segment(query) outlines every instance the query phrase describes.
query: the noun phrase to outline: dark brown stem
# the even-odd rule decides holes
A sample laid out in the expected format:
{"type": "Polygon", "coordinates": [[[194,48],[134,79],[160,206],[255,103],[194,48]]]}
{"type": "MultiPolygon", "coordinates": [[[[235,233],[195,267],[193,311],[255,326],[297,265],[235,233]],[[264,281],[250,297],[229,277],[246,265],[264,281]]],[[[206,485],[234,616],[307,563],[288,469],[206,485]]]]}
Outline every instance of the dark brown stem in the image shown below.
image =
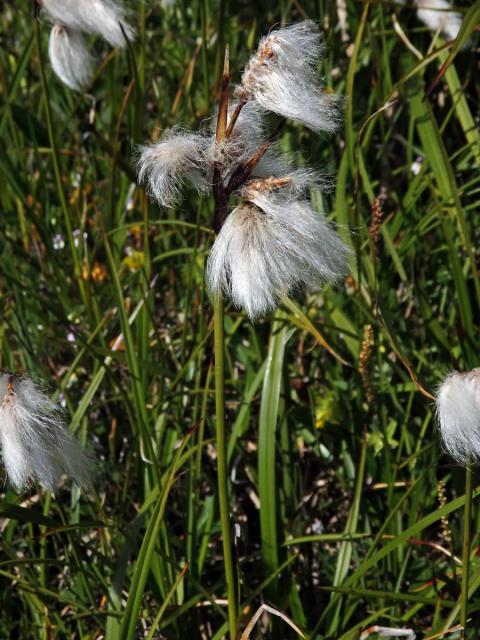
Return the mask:
{"type": "Polygon", "coordinates": [[[219,233],[225,221],[228,214],[228,198],[223,181],[220,168],[216,166],[213,172],[213,192],[215,204],[215,210],[213,223],[213,227],[216,234],[219,233]]]}
{"type": "Polygon", "coordinates": [[[285,120],[282,120],[275,130],[271,137],[255,151],[255,153],[245,162],[240,164],[233,173],[226,188],[227,197],[228,196],[246,182],[259,162],[274,142],[285,124],[285,120]]]}

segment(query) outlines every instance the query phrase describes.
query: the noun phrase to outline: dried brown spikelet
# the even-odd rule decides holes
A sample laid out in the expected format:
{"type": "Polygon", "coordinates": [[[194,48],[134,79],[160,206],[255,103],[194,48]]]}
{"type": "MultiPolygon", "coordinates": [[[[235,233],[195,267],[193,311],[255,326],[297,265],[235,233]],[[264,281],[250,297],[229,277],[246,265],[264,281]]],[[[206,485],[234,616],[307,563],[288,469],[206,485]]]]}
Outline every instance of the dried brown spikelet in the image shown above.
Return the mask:
{"type": "Polygon", "coordinates": [[[373,349],[373,330],[372,325],[369,324],[365,326],[361,350],[359,358],[359,372],[362,380],[362,384],[365,392],[368,403],[373,402],[375,396],[371,378],[370,362],[373,349]]]}
{"type": "Polygon", "coordinates": [[[369,229],[370,237],[371,237],[374,249],[374,255],[377,256],[378,254],[380,238],[380,231],[384,216],[383,207],[384,199],[382,195],[380,195],[373,200],[371,209],[372,211],[372,218],[371,223],[369,229]]]}
{"type": "MultiPolygon", "coordinates": [[[[448,518],[445,516],[441,516],[441,526],[444,538],[450,548],[452,544],[452,537],[451,530],[449,524],[448,518]]],[[[440,480],[437,485],[438,499],[440,507],[444,507],[447,502],[445,490],[445,485],[444,481],[440,480]]]]}

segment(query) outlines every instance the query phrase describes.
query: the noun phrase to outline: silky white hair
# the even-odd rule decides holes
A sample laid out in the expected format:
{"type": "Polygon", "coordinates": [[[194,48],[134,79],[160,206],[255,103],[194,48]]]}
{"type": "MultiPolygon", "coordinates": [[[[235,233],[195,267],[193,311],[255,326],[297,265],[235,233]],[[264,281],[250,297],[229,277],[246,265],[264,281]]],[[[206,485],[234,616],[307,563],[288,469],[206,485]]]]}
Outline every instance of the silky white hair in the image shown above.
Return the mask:
{"type": "Polygon", "coordinates": [[[180,187],[185,180],[200,191],[209,187],[208,176],[208,154],[209,140],[201,134],[186,132],[177,128],[166,130],[158,141],[140,147],[137,168],[139,181],[145,183],[149,194],[162,206],[171,206],[175,201],[178,195],[180,187]]]}
{"type": "Polygon", "coordinates": [[[129,41],[135,38],[135,30],[128,22],[128,13],[125,7],[121,4],[112,0],[41,0],[42,5],[52,20],[69,28],[91,34],[97,34],[101,36],[114,47],[126,47],[125,35],[129,41]]]}
{"type": "Polygon", "coordinates": [[[448,374],[438,389],[436,399],[436,410],[443,442],[446,450],[453,458],[462,463],[480,460],[480,367],[464,373],[455,371],[448,374]]]}
{"type": "Polygon", "coordinates": [[[31,380],[3,373],[0,377],[0,439],[2,447],[2,456],[9,480],[19,490],[26,488],[31,481],[37,482],[50,491],[54,491],[59,484],[64,474],[68,475],[81,487],[88,488],[91,483],[93,464],[91,456],[83,449],[78,441],[68,432],[63,424],[59,408],[45,396],[31,380]]]}
{"type": "Polygon", "coordinates": [[[448,40],[453,40],[457,37],[462,24],[463,16],[457,12],[451,11],[452,5],[446,0],[418,0],[417,5],[418,5],[417,16],[428,28],[434,32],[440,31],[448,40]]]}
{"type": "Polygon", "coordinates": [[[90,82],[92,76],[93,66],[93,59],[87,47],[84,37],[81,32],[57,24],[52,27],[49,42],[49,56],[54,73],[70,88],[76,90],[81,89],[90,82]]]}
{"type": "Polygon", "coordinates": [[[308,200],[294,200],[290,193],[250,193],[250,202],[239,206],[228,216],[212,248],[207,265],[207,285],[212,296],[219,295],[222,291],[229,296],[237,307],[244,308],[251,319],[274,309],[282,298],[300,286],[317,287],[325,282],[337,279],[345,270],[348,250],[324,216],[313,211],[308,200]]]}
{"type": "Polygon", "coordinates": [[[275,30],[261,39],[257,52],[251,58],[244,71],[241,84],[236,91],[237,98],[241,100],[254,100],[265,109],[302,123],[314,131],[332,132],[336,129],[339,121],[338,97],[328,93],[318,79],[316,67],[322,52],[321,37],[313,22],[308,20],[282,29],[275,30]]]}

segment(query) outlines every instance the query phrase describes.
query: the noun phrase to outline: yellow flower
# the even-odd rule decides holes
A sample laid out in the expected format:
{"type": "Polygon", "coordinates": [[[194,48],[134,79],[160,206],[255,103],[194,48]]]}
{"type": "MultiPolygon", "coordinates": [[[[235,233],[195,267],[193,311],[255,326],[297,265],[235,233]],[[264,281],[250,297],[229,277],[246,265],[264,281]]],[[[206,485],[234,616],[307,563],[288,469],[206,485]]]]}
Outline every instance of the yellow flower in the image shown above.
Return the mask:
{"type": "Polygon", "coordinates": [[[123,259],[123,263],[129,270],[133,271],[137,271],[141,269],[144,263],[144,252],[140,251],[133,251],[123,259]]]}
{"type": "Polygon", "coordinates": [[[332,419],[334,406],[334,400],[332,396],[324,396],[319,399],[315,412],[315,425],[317,429],[323,429],[327,423],[332,419]]]}

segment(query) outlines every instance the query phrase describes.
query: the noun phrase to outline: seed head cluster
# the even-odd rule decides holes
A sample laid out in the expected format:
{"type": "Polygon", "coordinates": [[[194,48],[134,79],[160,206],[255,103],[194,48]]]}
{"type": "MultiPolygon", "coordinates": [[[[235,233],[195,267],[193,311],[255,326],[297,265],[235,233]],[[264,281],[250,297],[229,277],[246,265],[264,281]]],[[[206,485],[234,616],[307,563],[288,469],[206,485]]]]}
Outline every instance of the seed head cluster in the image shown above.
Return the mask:
{"type": "Polygon", "coordinates": [[[177,129],[166,131],[157,142],[141,147],[138,163],[139,178],[161,206],[172,206],[184,181],[200,191],[221,191],[227,200],[233,195],[239,202],[231,212],[228,208],[217,229],[218,233],[207,264],[207,283],[212,296],[226,294],[253,319],[275,308],[281,299],[301,287],[317,288],[326,282],[333,281],[345,272],[348,251],[326,217],[314,211],[308,195],[312,186],[325,187],[326,182],[319,173],[311,169],[295,169],[276,148],[272,137],[266,135],[265,116],[268,110],[304,124],[315,131],[330,132],[337,128],[339,100],[318,83],[316,66],[321,54],[321,36],[311,21],[273,31],[261,40],[258,50],[249,61],[228,111],[226,135],[218,137],[212,126],[196,134],[177,129]]]}
{"type": "Polygon", "coordinates": [[[66,85],[75,90],[80,90],[90,82],[94,65],[92,56],[89,50],[85,35],[94,34],[99,35],[114,47],[125,47],[126,40],[133,40],[135,36],[135,31],[129,23],[126,9],[121,5],[111,0],[36,0],[53,24],[50,36],[49,47],[49,55],[52,67],[55,73],[66,85]]]}

